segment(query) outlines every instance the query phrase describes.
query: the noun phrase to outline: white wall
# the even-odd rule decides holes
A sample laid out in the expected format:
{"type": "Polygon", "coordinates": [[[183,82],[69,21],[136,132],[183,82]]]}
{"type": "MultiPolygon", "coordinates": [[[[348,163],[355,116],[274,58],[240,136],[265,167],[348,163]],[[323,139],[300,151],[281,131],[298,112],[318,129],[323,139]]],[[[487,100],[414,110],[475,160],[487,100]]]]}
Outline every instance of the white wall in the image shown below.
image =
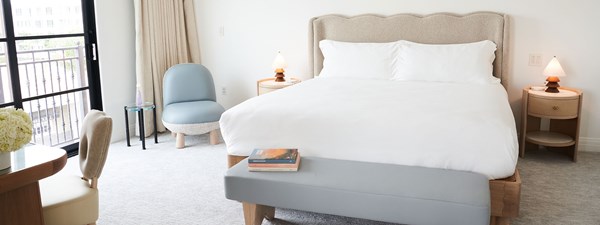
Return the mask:
{"type": "Polygon", "coordinates": [[[598,0],[551,1],[543,0],[512,0],[496,1],[462,0],[447,1],[441,0],[326,0],[196,0],[196,8],[203,64],[213,72],[218,92],[218,101],[228,108],[233,106],[255,95],[256,79],[273,76],[271,65],[277,50],[281,50],[289,65],[286,74],[305,79],[309,77],[307,32],[309,18],[330,13],[348,15],[370,13],[389,15],[400,13],[412,13],[425,14],[437,12],[469,13],[475,11],[495,11],[509,14],[512,19],[512,60],[513,68],[508,90],[510,100],[518,122],[520,119],[520,101],[523,87],[532,84],[543,84],[544,78],[541,74],[544,66],[554,55],[558,57],[568,76],[561,79],[560,85],[583,89],[584,93],[581,134],[583,149],[600,148],[600,112],[600,91],[597,87],[600,82],[600,65],[596,56],[600,50],[600,14],[596,12],[600,7],[598,0]],[[528,66],[529,53],[543,54],[544,65],[540,67],[528,66]],[[227,87],[227,95],[221,95],[222,87],[227,87]],[[224,36],[219,34],[220,27],[224,28],[224,36]]]}
{"type": "Polygon", "coordinates": [[[112,141],[123,140],[125,136],[123,107],[134,102],[135,94],[135,35],[133,0],[95,0],[98,46],[102,90],[104,111],[113,118],[113,130],[112,141]]]}

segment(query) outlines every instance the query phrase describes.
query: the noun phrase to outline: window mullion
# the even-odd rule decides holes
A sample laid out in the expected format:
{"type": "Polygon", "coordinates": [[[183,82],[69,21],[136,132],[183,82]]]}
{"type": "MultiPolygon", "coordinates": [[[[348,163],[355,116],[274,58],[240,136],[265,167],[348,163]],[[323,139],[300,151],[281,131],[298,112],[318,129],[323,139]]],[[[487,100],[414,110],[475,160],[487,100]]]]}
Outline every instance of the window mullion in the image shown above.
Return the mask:
{"type": "Polygon", "coordinates": [[[14,27],[13,20],[12,12],[12,8],[10,0],[2,0],[3,7],[4,11],[4,17],[6,33],[7,56],[10,74],[11,80],[11,84],[13,95],[13,100],[15,108],[23,108],[23,105],[21,91],[19,75],[18,60],[16,47],[14,27]]]}

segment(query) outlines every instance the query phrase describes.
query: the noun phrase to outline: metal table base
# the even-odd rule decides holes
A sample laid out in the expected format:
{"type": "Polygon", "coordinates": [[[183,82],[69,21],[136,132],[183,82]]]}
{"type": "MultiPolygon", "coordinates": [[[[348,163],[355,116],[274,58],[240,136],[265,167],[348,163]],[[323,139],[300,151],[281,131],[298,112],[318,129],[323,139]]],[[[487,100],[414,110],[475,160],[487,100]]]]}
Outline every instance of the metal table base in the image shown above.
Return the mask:
{"type": "Polygon", "coordinates": [[[137,112],[138,117],[139,121],[138,127],[140,131],[140,140],[142,143],[142,149],[146,151],[145,142],[145,136],[144,115],[144,111],[152,109],[153,111],[154,138],[156,144],[158,143],[157,132],[157,127],[156,108],[154,104],[150,103],[146,103],[139,106],[125,106],[124,109],[125,116],[126,134],[127,146],[129,147],[131,146],[130,141],[128,111],[137,112]]]}

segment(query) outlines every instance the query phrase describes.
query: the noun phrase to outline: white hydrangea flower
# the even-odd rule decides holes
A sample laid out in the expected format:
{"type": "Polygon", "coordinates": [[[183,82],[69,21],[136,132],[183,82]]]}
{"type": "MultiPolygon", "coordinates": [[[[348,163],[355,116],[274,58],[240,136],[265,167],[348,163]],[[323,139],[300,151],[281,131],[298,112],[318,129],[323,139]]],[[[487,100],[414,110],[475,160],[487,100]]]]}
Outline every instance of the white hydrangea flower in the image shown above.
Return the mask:
{"type": "Polygon", "coordinates": [[[19,149],[23,146],[31,141],[32,131],[32,122],[28,114],[21,109],[7,108],[0,108],[0,152],[8,152],[15,151],[19,149]]]}

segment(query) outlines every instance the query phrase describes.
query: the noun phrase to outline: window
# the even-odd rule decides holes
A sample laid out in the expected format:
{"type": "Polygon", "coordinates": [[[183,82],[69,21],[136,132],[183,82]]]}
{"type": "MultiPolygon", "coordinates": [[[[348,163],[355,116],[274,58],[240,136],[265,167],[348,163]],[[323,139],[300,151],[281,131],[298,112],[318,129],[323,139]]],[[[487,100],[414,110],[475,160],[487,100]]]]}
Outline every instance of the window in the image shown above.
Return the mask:
{"type": "Polygon", "coordinates": [[[32,142],[45,145],[62,147],[66,149],[70,156],[77,154],[80,127],[84,116],[91,109],[102,109],[97,54],[91,50],[96,41],[94,10],[94,0],[0,0],[0,16],[4,16],[0,23],[0,107],[10,107],[21,108],[31,116],[33,124],[32,142]],[[73,20],[72,24],[60,23],[66,18],[73,20]],[[64,11],[65,6],[73,8],[69,13],[64,11]],[[59,17],[54,12],[61,12],[59,17]]]}

